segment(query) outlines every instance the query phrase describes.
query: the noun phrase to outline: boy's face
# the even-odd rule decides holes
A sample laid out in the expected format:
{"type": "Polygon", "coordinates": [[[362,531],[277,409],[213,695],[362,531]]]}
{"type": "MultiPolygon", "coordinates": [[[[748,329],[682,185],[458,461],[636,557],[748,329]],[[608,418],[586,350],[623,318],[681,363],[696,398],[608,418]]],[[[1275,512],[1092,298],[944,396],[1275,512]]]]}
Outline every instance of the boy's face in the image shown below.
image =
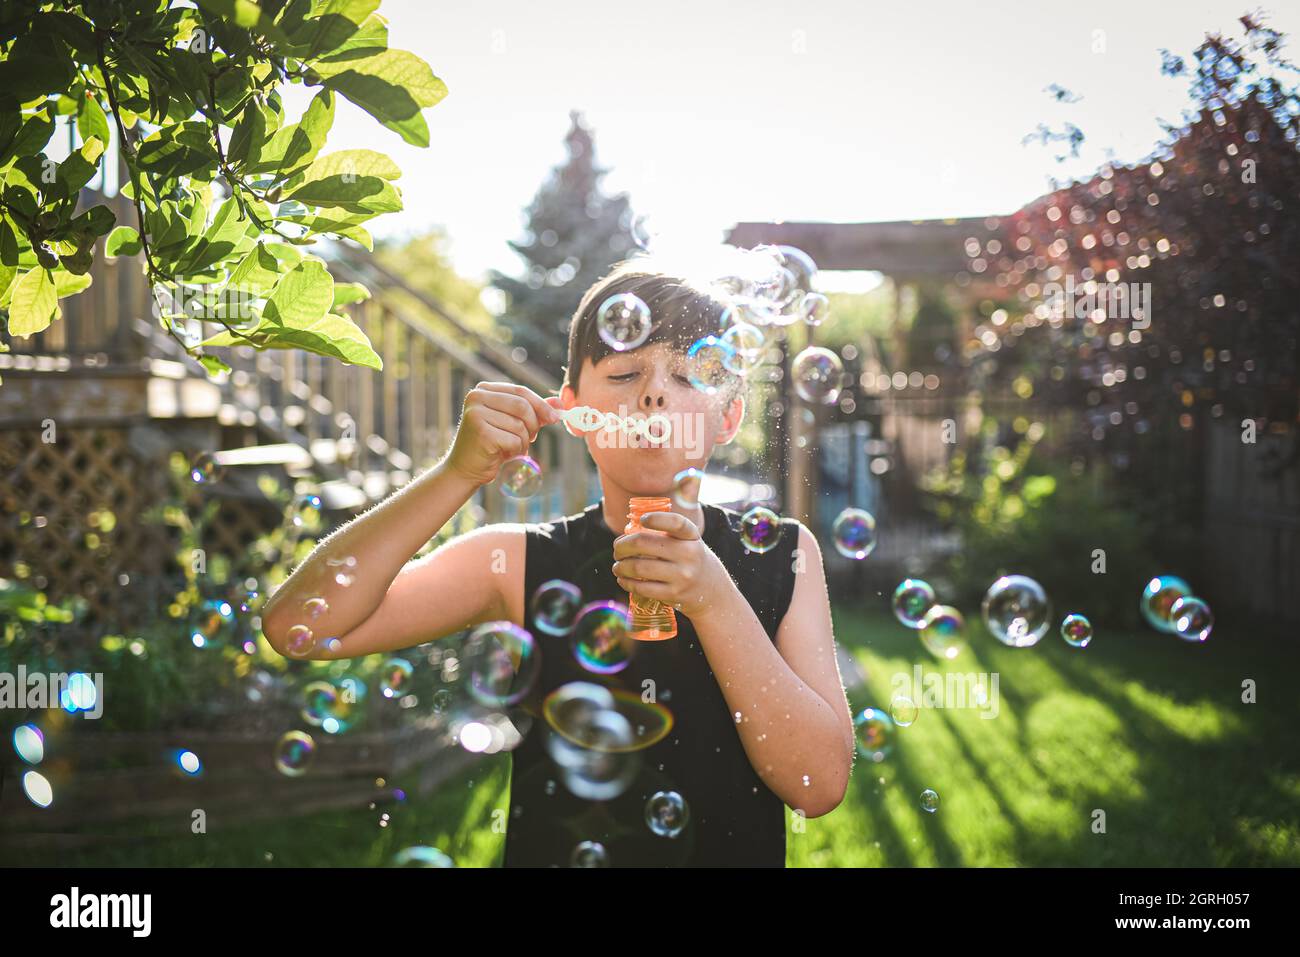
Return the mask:
{"type": "Polygon", "coordinates": [[[674,477],[685,468],[704,468],[715,445],[731,442],[743,421],[744,397],[729,398],[726,392],[709,395],[689,383],[687,357],[666,343],[659,342],[622,353],[614,353],[593,364],[590,358],[584,358],[577,393],[567,384],[560,393],[564,407],[589,406],[601,411],[642,420],[651,415],[664,415],[672,426],[668,441],[655,444],[639,436],[601,430],[582,433],[603,480],[611,480],[630,495],[671,495],[674,477]]]}

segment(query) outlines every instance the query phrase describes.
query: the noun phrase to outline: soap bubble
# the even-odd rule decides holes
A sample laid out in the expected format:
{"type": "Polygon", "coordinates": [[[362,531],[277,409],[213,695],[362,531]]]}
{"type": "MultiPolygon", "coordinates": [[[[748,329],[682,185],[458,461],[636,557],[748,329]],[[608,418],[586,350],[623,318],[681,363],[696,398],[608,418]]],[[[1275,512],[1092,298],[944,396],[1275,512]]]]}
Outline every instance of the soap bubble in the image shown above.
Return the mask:
{"type": "Polygon", "coordinates": [[[25,794],[34,805],[43,808],[49,807],[53,801],[53,790],[49,781],[37,771],[29,770],[22,776],[22,787],[25,794]]]}
{"type": "Polygon", "coordinates": [[[728,326],[720,337],[721,342],[732,350],[731,354],[724,353],[724,364],[727,370],[738,375],[746,375],[761,362],[764,348],[764,336],[762,330],[750,323],[741,321],[728,326]]]}
{"type": "Polygon", "coordinates": [[[590,841],[583,841],[576,846],[571,856],[571,865],[575,867],[592,868],[609,866],[609,856],[604,846],[598,842],[590,841]]]}
{"type": "Polygon", "coordinates": [[[549,635],[560,636],[567,634],[573,627],[582,604],[582,592],[576,585],[560,579],[552,579],[541,584],[537,589],[532,600],[532,614],[533,622],[537,630],[549,635]]]}
{"type": "Polygon", "coordinates": [[[1012,647],[1027,647],[1036,644],[1048,631],[1051,608],[1045,591],[1039,583],[1024,575],[1001,576],[990,587],[982,603],[983,619],[991,634],[1001,642],[1012,647]]]}
{"type": "Polygon", "coordinates": [[[648,826],[653,833],[662,837],[675,838],[681,834],[689,820],[689,809],[685,801],[677,791],[657,791],[647,802],[645,809],[645,819],[648,826]]]}
{"type": "Polygon", "coordinates": [[[310,628],[302,624],[291,626],[286,635],[285,652],[289,657],[304,658],[308,656],[315,647],[315,638],[310,628]]]}
{"type": "Polygon", "coordinates": [[[629,664],[631,648],[629,611],[626,605],[613,601],[601,601],[586,605],[580,611],[570,639],[575,658],[585,670],[599,674],[613,674],[623,670],[629,664]]]}
{"type": "Polygon", "coordinates": [[[44,758],[44,737],[39,728],[31,724],[25,724],[16,728],[13,734],[13,746],[19,757],[28,764],[39,764],[44,758]]]}
{"type": "Polygon", "coordinates": [[[315,743],[311,736],[301,731],[292,731],[283,735],[277,743],[274,756],[276,769],[287,776],[295,777],[304,775],[315,757],[315,743]]]}
{"type": "Polygon", "coordinates": [[[964,618],[958,610],[950,606],[935,605],[925,615],[918,633],[924,647],[938,659],[951,660],[961,653],[965,646],[964,630],[965,626],[964,618]]]}
{"type": "Polygon", "coordinates": [[[868,707],[858,714],[854,721],[858,749],[863,757],[874,762],[882,762],[892,751],[895,726],[893,719],[886,713],[878,709],[868,707]]]}
{"type": "Polygon", "coordinates": [[[939,795],[934,790],[926,788],[920,795],[920,805],[922,809],[930,813],[936,812],[939,806],[939,795]]]}
{"type": "Polygon", "coordinates": [[[417,845],[405,848],[398,852],[393,858],[390,866],[401,868],[452,868],[456,866],[452,858],[440,850],[430,846],[417,845]]]}
{"type": "Polygon", "coordinates": [[[468,676],[467,690],[477,702],[487,707],[498,708],[519,703],[531,689],[540,671],[540,657],[531,634],[526,630],[508,621],[494,621],[479,625],[464,643],[461,652],[461,667],[468,676]]]}
{"type": "Polygon", "coordinates": [[[845,508],[833,523],[833,539],[835,547],[845,557],[857,560],[865,558],[876,547],[876,521],[870,513],[858,508],[845,508]]]}
{"type": "Polygon", "coordinates": [[[891,702],[890,714],[895,723],[901,727],[908,727],[915,722],[919,712],[916,703],[909,697],[902,695],[898,695],[891,702]]]}
{"type": "Polygon", "coordinates": [[[1170,615],[1175,634],[1187,641],[1204,641],[1208,638],[1213,626],[1214,619],[1209,606],[1202,600],[1191,595],[1177,599],[1171,608],[1170,615]]]}
{"type": "Polygon", "coordinates": [[[519,455],[509,459],[500,466],[499,475],[502,492],[508,496],[520,499],[530,498],[540,490],[542,483],[542,468],[535,459],[527,455],[519,455]]]}
{"type": "Polygon", "coordinates": [[[829,300],[825,295],[814,292],[804,295],[798,305],[799,316],[809,325],[813,326],[820,325],[829,314],[829,300]]]}
{"type": "Polygon", "coordinates": [[[812,291],[813,278],[817,272],[817,267],[813,259],[804,251],[793,246],[784,245],[776,247],[779,263],[789,272],[794,290],[805,294],[812,291]]]}
{"type": "Polygon", "coordinates": [[[176,750],[173,756],[178,770],[189,776],[199,776],[202,772],[203,768],[201,760],[193,751],[186,749],[176,750]]]}
{"type": "Polygon", "coordinates": [[[1140,607],[1143,616],[1154,629],[1167,633],[1175,633],[1172,615],[1172,608],[1177,601],[1192,594],[1190,585],[1181,578],[1171,575],[1155,576],[1148,581],[1142,596],[1140,607]]]}
{"type": "Polygon", "coordinates": [[[329,606],[327,601],[322,597],[316,595],[305,600],[302,607],[303,613],[306,617],[312,620],[316,620],[323,614],[328,611],[329,606]]]}
{"type": "Polygon", "coordinates": [[[736,377],[731,368],[736,365],[736,348],[716,336],[710,335],[697,340],[687,351],[687,377],[695,388],[709,395],[717,394],[734,382],[736,377]]]}
{"type": "Polygon", "coordinates": [[[195,456],[190,465],[190,476],[192,481],[197,484],[210,484],[220,481],[224,475],[224,467],[215,459],[215,453],[209,452],[202,452],[195,456]]]}
{"type": "Polygon", "coordinates": [[[641,299],[630,293],[621,293],[609,297],[600,306],[597,313],[597,328],[601,339],[613,349],[620,352],[631,350],[643,344],[650,334],[652,323],[651,310],[641,299]]]}
{"type": "Polygon", "coordinates": [[[705,473],[695,468],[688,468],[679,472],[674,478],[674,484],[672,496],[674,503],[680,508],[690,508],[697,504],[705,473]]]}
{"type": "Polygon", "coordinates": [[[926,613],[937,604],[936,594],[932,586],[923,580],[909,578],[900,583],[893,593],[892,606],[895,616],[904,626],[914,629],[921,629],[926,613]]]}
{"type": "Polygon", "coordinates": [[[338,701],[338,693],[334,685],[327,681],[315,681],[308,684],[303,690],[304,698],[304,706],[302,711],[303,719],[313,726],[320,727],[331,714],[338,701]]]}
{"type": "Polygon", "coordinates": [[[741,541],[747,552],[764,553],[772,549],[780,540],[782,533],[782,526],[779,516],[771,510],[763,506],[755,506],[744,513],[741,522],[741,541]]]}
{"type": "Polygon", "coordinates": [[[575,796],[588,800],[602,801],[609,800],[623,793],[635,778],[639,764],[636,750],[636,736],[631,724],[625,716],[613,708],[587,707],[571,711],[566,734],[553,733],[547,738],[546,745],[552,758],[560,768],[565,785],[575,796]]]}
{"type": "Polygon", "coordinates": [[[842,363],[838,355],[830,350],[820,347],[810,346],[798,354],[792,363],[791,372],[796,393],[806,402],[818,404],[832,404],[838,399],[844,374],[842,363]]]}
{"type": "Polygon", "coordinates": [[[1087,647],[1093,636],[1093,631],[1091,623],[1085,616],[1077,614],[1069,614],[1063,620],[1061,626],[1061,634],[1064,640],[1072,646],[1081,648],[1087,647]]]}
{"type": "Polygon", "coordinates": [[[380,691],[383,696],[390,699],[404,696],[409,688],[414,668],[408,660],[398,657],[393,657],[384,662],[380,670],[380,691]]]}

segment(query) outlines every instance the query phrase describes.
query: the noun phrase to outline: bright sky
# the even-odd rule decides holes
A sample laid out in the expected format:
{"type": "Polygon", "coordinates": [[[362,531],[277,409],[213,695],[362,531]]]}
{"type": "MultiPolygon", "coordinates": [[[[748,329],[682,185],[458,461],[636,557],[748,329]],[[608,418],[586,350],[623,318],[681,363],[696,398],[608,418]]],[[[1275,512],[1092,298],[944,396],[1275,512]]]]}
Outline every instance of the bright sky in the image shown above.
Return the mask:
{"type": "MultiPolygon", "coordinates": [[[[1121,162],[1142,158],[1161,135],[1158,118],[1177,121],[1186,103],[1186,82],[1159,75],[1161,46],[1186,57],[1208,30],[1238,31],[1236,17],[1252,7],[1244,0],[1095,0],[1087,4],[909,3],[658,0],[634,5],[585,0],[548,4],[525,0],[444,4],[418,0],[384,0],[380,10],[390,21],[390,44],[420,54],[449,87],[447,99],[427,112],[432,147],[416,150],[345,102],[328,141],[333,149],[368,146],[388,153],[400,164],[406,211],[373,221],[376,235],[399,235],[442,222],[451,233],[456,268],[473,277],[492,266],[517,274],[519,262],[505,242],[521,233],[521,212],[551,168],[563,159],[569,109],[581,110],[595,135],[598,162],[611,169],[605,187],[628,192],[637,211],[648,216],[659,249],[717,243],[730,225],[745,220],[869,221],[994,214],[1012,211],[1049,188],[1049,179],[1093,170],[1110,149],[1121,162]],[[1058,146],[1020,143],[1041,121],[1057,128],[1068,118],[1089,136],[1082,163],[1057,164],[1058,146]],[[1072,107],[1056,104],[1044,90],[1054,82],[1084,98],[1072,107]]],[[[1269,24],[1293,37],[1300,31],[1300,3],[1273,9],[1269,24]]],[[[307,97],[288,97],[290,113],[297,116],[307,97]]]]}

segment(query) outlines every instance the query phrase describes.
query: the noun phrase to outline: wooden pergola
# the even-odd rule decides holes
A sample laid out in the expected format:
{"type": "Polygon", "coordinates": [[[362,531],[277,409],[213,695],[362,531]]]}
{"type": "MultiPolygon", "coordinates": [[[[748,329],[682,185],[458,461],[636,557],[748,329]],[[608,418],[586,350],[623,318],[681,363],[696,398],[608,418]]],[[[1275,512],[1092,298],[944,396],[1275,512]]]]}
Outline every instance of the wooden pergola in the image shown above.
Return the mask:
{"type": "MultiPolygon", "coordinates": [[[[962,341],[972,333],[974,303],[994,290],[990,283],[967,272],[969,261],[964,249],[967,239],[974,237],[981,241],[1001,235],[1003,216],[855,223],[801,222],[740,222],[725,233],[726,244],[746,249],[762,244],[793,246],[808,254],[821,270],[876,271],[889,277],[894,290],[891,327],[897,354],[902,354],[901,304],[905,288],[925,283],[957,284],[957,276],[965,274],[962,297],[967,306],[958,310],[958,339],[962,341]]],[[[796,415],[785,417],[789,468],[785,475],[784,512],[806,523],[813,521],[812,507],[816,496],[812,441],[799,443],[800,436],[811,438],[815,426],[796,415]]],[[[807,341],[789,343],[792,351],[812,342],[814,329],[799,329],[807,341]]]]}

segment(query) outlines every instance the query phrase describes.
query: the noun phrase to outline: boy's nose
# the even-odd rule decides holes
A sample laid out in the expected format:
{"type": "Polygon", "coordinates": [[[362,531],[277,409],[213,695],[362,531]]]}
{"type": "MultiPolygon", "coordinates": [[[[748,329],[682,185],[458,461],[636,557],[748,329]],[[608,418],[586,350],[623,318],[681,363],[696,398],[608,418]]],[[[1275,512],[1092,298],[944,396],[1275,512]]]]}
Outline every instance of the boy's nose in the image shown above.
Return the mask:
{"type": "Polygon", "coordinates": [[[646,410],[662,409],[666,402],[663,392],[658,390],[650,390],[641,396],[640,403],[642,408],[646,410]]]}

